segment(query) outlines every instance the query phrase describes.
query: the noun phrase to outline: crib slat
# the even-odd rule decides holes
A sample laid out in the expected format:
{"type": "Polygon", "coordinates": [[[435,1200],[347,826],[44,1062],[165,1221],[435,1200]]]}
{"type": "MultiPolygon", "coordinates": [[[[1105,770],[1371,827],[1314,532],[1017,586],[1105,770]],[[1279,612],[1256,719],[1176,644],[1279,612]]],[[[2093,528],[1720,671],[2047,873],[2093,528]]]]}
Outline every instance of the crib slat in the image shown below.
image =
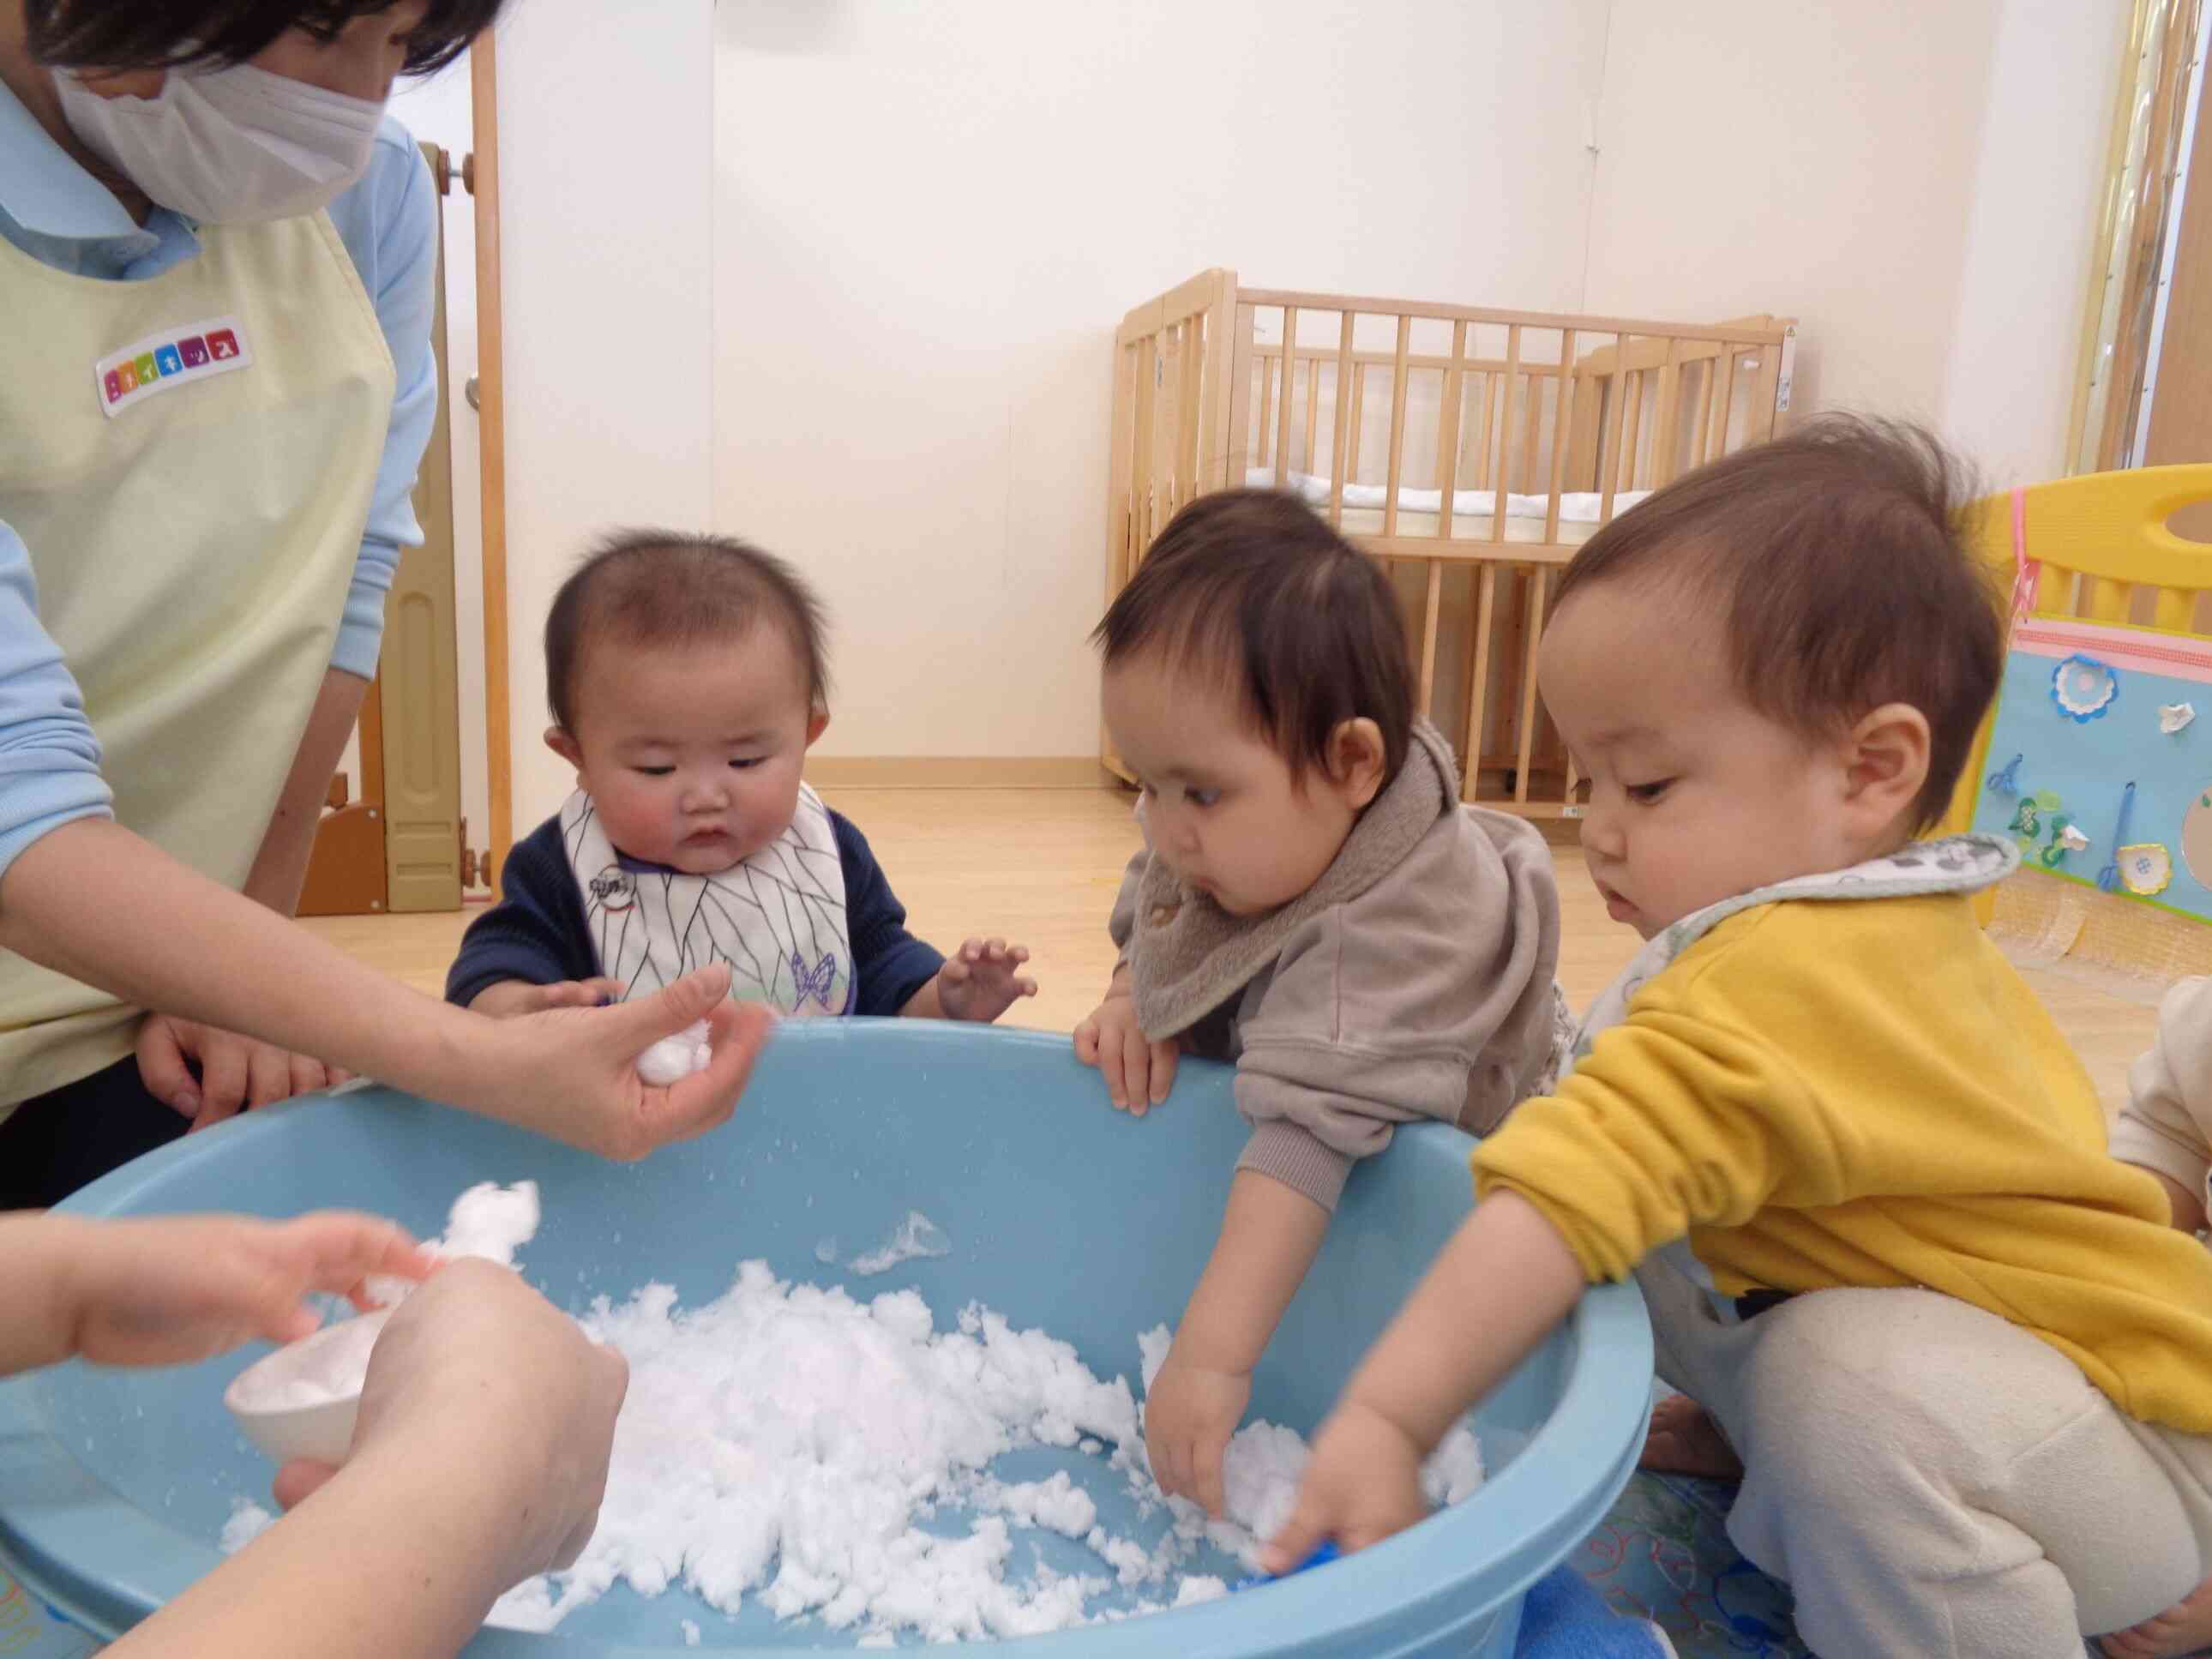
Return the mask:
{"type": "Polygon", "coordinates": [[[1149,462],[1154,483],[1152,494],[1152,527],[1155,536],[1164,528],[1174,510],[1176,420],[1180,382],[1168,380],[1164,358],[1170,339],[1164,327],[1154,338],[1154,349],[1160,372],[1155,377],[1159,385],[1154,399],[1152,453],[1149,462]]]}
{"type": "Polygon", "coordinates": [[[1140,560],[1150,546],[1158,526],[1155,499],[1154,404],[1157,337],[1147,336],[1135,347],[1135,415],[1133,435],[1133,510],[1136,523],[1134,560],[1140,560]]]}
{"type": "Polygon", "coordinates": [[[1133,574],[1135,556],[1132,549],[1132,470],[1134,410],[1134,368],[1138,347],[1117,344],[1115,348],[1114,412],[1109,457],[1109,521],[1106,598],[1109,604],[1133,574]]]}
{"type": "Polygon", "coordinates": [[[1648,479],[1652,489],[1662,488],[1673,479],[1679,453],[1680,389],[1680,341],[1669,339],[1665,364],[1661,368],[1657,402],[1653,422],[1652,463],[1648,479]]]}
{"type": "Polygon", "coordinates": [[[1234,321],[1228,349],[1226,388],[1230,400],[1224,465],[1224,486],[1243,487],[1251,462],[1246,450],[1249,440],[1250,398],[1253,374],[1255,307],[1239,302],[1233,307],[1234,321]]]}
{"type": "Polygon", "coordinates": [[[1523,465],[1521,476],[1533,492],[1537,479],[1544,399],[1543,377],[1533,368],[1523,376],[1525,408],[1523,418],[1524,435],[1523,465]]]}
{"type": "Polygon", "coordinates": [[[1538,697],[1537,663],[1549,574],[1548,567],[1536,566],[1532,569],[1527,623],[1521,660],[1522,693],[1518,759],[1515,781],[1515,802],[1519,805],[1528,804],[1535,732],[1538,697]]]}
{"type": "MultiPolygon", "coordinates": [[[[1274,388],[1277,358],[1262,355],[1260,367],[1260,410],[1261,423],[1256,465],[1262,469],[1278,468],[1274,444],[1270,441],[1273,434],[1274,388]]],[[[1278,469],[1275,482],[1281,482],[1278,469]]]]}
{"type": "Polygon", "coordinates": [[[1423,618],[1417,710],[1425,717],[1431,709],[1439,629],[1443,562],[1432,558],[1427,562],[1427,578],[1423,618]]]}
{"type": "Polygon", "coordinates": [[[1206,493],[1223,489],[1229,481],[1230,452],[1223,401],[1231,374],[1235,305],[1235,282],[1225,273],[1216,273],[1219,278],[1213,303],[1204,315],[1204,364],[1200,409],[1200,422],[1203,444],[1200,489],[1206,493]]]}
{"type": "Polygon", "coordinates": [[[1719,392],[1714,407],[1714,429],[1708,459],[1717,459],[1729,453],[1729,437],[1732,422],[1738,349],[1725,343],[1716,366],[1721,376],[1719,392]]]}
{"type": "Polygon", "coordinates": [[[1349,385],[1358,377],[1352,363],[1355,314],[1347,307],[1342,313],[1333,407],[1330,520],[1333,526],[1341,527],[1351,428],[1347,423],[1349,385]]]}
{"type": "Polygon", "coordinates": [[[1389,433],[1386,496],[1382,535],[1395,536],[1398,514],[1398,499],[1403,474],[1403,446],[1408,370],[1406,363],[1410,344],[1412,317],[1408,314],[1399,315],[1389,433]]]}
{"type": "Polygon", "coordinates": [[[1493,486],[1495,471],[1492,439],[1497,404],[1497,376],[1486,374],[1483,380],[1481,417],[1474,433],[1475,447],[1474,476],[1478,489],[1490,489],[1493,486]]]}
{"type": "Polygon", "coordinates": [[[1278,487],[1285,487],[1290,483],[1289,440],[1293,408],[1294,360],[1291,355],[1297,335],[1297,313],[1296,307],[1285,307],[1283,319],[1284,344],[1279,408],[1276,422],[1277,433],[1276,453],[1278,458],[1274,481],[1278,487]]]}
{"type": "Polygon", "coordinates": [[[1692,435],[1692,466],[1702,466],[1708,459],[1709,430],[1715,390],[1718,376],[1718,358],[1703,365],[1701,374],[1701,387],[1692,435]]]}
{"type": "Polygon", "coordinates": [[[1546,544],[1557,544],[1561,508],[1561,494],[1568,450],[1573,378],[1571,372],[1577,331],[1570,328],[1562,331],[1561,366],[1553,428],[1553,452],[1544,536],[1546,544]]]}
{"type": "Polygon", "coordinates": [[[1753,441],[1763,442],[1770,440],[1775,435],[1777,419],[1776,400],[1778,395],[1781,348],[1774,344],[1762,344],[1759,349],[1759,372],[1753,395],[1753,441]]]}
{"type": "Polygon", "coordinates": [[[1185,349],[1183,410],[1183,493],[1179,504],[1184,504],[1202,492],[1201,467],[1203,463],[1201,407],[1206,356],[1204,313],[1188,318],[1183,329],[1185,349]]]}
{"type": "Polygon", "coordinates": [[[1633,489],[1637,484],[1638,461],[1644,392],[1650,379],[1648,371],[1624,375],[1628,386],[1623,439],[1613,471],[1620,489],[1633,489]]]}
{"type": "Polygon", "coordinates": [[[1197,494],[1199,453],[1199,398],[1203,360],[1198,316],[1186,319],[1177,331],[1180,343],[1177,383],[1177,402],[1173,465],[1175,486],[1171,507],[1177,511],[1197,494]]]}
{"type": "MultiPolygon", "coordinates": [[[[1617,489],[1618,459],[1625,398],[1617,393],[1607,399],[1605,429],[1601,440],[1599,475],[1601,481],[1601,496],[1599,516],[1600,525],[1611,521],[1617,489]]],[[[1626,356],[1631,337],[1624,335],[1616,337],[1616,358],[1626,356]]]]}
{"type": "Polygon", "coordinates": [[[1450,365],[1445,371],[1437,439],[1437,470],[1440,499],[1436,537],[1439,539],[1449,539],[1453,519],[1464,391],[1462,374],[1459,365],[1464,351],[1467,324],[1462,320],[1454,324],[1453,349],[1450,365]]]}
{"type": "Polygon", "coordinates": [[[1485,744],[1492,630],[1494,627],[1498,566],[1485,562],[1478,569],[1474,640],[1470,642],[1473,660],[1468,701],[1468,726],[1464,751],[1463,799],[1478,799],[1480,767],[1485,744]]]}
{"type": "Polygon", "coordinates": [[[1304,441],[1304,471],[1310,475],[1313,472],[1319,405],[1319,388],[1321,374],[1321,359],[1316,358],[1308,362],[1307,388],[1304,441]]]}
{"type": "Polygon", "coordinates": [[[1522,344],[1522,329],[1518,324],[1509,328],[1508,351],[1498,446],[1498,462],[1494,489],[1492,541],[1501,544],[1505,538],[1510,480],[1509,456],[1513,414],[1513,392],[1518,372],[1522,344]]]}
{"type": "Polygon", "coordinates": [[[1356,481],[1358,475],[1364,415],[1364,390],[1366,365],[1355,363],[1352,380],[1352,413],[1347,450],[1346,471],[1349,479],[1356,481]]]}

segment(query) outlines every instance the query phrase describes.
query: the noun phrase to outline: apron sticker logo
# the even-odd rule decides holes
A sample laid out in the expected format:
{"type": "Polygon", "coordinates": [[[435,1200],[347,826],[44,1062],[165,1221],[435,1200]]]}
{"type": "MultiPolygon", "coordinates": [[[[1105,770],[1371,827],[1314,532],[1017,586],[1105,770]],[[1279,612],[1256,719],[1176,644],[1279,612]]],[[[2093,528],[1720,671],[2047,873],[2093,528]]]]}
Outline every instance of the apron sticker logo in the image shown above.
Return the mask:
{"type": "Polygon", "coordinates": [[[241,325],[234,318],[220,318],[170,331],[134,343],[101,359],[93,367],[95,388],[103,412],[112,419],[149,397],[251,365],[252,357],[241,325]]]}

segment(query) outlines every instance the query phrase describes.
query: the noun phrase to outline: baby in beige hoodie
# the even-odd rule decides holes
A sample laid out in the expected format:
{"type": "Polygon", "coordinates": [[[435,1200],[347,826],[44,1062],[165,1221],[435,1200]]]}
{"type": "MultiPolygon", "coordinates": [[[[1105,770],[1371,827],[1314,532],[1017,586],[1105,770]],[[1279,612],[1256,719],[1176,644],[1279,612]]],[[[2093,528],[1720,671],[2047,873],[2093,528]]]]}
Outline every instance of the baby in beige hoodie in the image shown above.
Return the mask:
{"type": "Polygon", "coordinates": [[[1222,1513],[1221,1455],[1248,1405],[1253,1370],[1315,1257],[1351,1166],[1387,1147],[1396,1124],[1434,1119],[1483,1133],[1518,1101],[1548,1086],[1571,1030],[1554,982],[1560,921],[1548,848],[1527,821],[1461,805],[1458,771],[1446,742],[1417,712],[1402,616],[1383,572],[1292,496],[1240,489],[1202,497],[1175,516],[1099,627],[1105,720],[1118,754],[1139,780],[1147,846],[1130,864],[1110,924],[1121,957],[1103,1003],[1074,1033],[1079,1057],[1100,1068],[1114,1105],[1141,1115],[1166,1098],[1182,1052],[1236,1063],[1235,1099],[1254,1130],[1234,1177],[1219,1239],[1147,1397],[1146,1439],[1161,1486],[1222,1513]]]}

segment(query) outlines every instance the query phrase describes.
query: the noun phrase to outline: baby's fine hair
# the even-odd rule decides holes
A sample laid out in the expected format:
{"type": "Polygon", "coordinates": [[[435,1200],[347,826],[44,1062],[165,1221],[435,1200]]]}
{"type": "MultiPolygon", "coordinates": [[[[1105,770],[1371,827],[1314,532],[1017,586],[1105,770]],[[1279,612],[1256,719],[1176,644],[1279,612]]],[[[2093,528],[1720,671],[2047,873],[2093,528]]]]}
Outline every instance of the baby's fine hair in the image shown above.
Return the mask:
{"type": "Polygon", "coordinates": [[[556,726],[575,731],[577,692],[586,653],[612,643],[638,648],[738,643],[763,623],[781,631],[799,661],[812,708],[826,711],[829,690],[824,610],[810,585],[786,562],[735,538],[646,528],[611,532],[588,552],[557,592],[545,623],[544,640],[549,705],[556,726]]]}
{"type": "Polygon", "coordinates": [[[1999,682],[2005,646],[1994,586],[1966,546],[1962,514],[1973,493],[1964,468],[1930,433],[1913,424],[1829,414],[1783,439],[1737,453],[1688,474],[1597,531],[1565,567],[1557,600],[1601,582],[1637,580],[1684,594],[1718,619],[1739,690],[1763,714],[1815,736],[1832,735],[1887,703],[1908,703],[1927,718],[1931,733],[1929,775],[1913,807],[1917,830],[1942,817],[1999,682]]]}
{"type": "Polygon", "coordinates": [[[1204,495],[1185,506],[1164,529],[1092,635],[1109,669],[1143,653],[1158,652],[1174,666],[1224,677],[1243,700],[1255,728],[1278,749],[1300,776],[1310,765],[1328,772],[1330,737],[1343,722],[1364,717],[1374,720],[1382,736],[1388,778],[1395,778],[1408,753],[1414,709],[1413,682],[1401,608],[1386,574],[1297,498],[1279,491],[1239,489],[1204,495]]]}

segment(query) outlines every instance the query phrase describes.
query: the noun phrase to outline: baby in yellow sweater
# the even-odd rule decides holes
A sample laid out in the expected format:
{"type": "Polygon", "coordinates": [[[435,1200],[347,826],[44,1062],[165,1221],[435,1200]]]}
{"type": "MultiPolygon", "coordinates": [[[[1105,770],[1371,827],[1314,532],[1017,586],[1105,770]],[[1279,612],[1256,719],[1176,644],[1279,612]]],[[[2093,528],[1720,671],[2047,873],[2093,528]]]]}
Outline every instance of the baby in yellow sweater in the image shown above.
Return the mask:
{"type": "Polygon", "coordinates": [[[1968,895],[2010,871],[2017,854],[1999,838],[1913,839],[1942,816],[1996,685],[2003,647],[1995,601],[1959,538],[1954,470],[1934,441],[1914,430],[1832,418],[1688,476],[1594,536],[1567,568],[1539,661],[1544,698],[1592,788],[1583,842],[1607,908],[1649,943],[1591,1013],[1556,1094],[1524,1103],[1474,1153],[1478,1205],[1322,1426],[1295,1515],[1270,1547],[1279,1570],[1328,1536],[1356,1550],[1423,1518],[1419,1462],[1449,1425],[1546,1335],[1590,1282],[1636,1273],[1650,1310],[1662,1376],[1699,1401],[1746,1467],[1729,1531],[1747,1559],[1795,1587],[1800,1635],[1823,1659],[2079,1659],[2083,1635],[2125,1629],[2198,1583],[2212,1550],[2212,1257],[2172,1227],[2158,1183],[2109,1157],[2096,1094],[2059,1032],[1974,922],[1968,895]]]}

